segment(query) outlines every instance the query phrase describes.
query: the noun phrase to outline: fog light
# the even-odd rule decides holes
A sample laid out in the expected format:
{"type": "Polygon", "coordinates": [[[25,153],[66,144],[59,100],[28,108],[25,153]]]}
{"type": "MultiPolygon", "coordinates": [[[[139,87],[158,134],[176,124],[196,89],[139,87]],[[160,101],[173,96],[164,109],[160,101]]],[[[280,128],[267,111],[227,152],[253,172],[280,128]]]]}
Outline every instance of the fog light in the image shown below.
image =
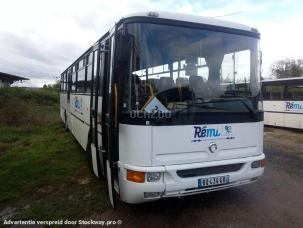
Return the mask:
{"type": "Polygon", "coordinates": [[[159,181],[161,177],[161,173],[159,172],[148,172],[146,176],[147,182],[155,182],[159,181]]]}
{"type": "Polygon", "coordinates": [[[257,161],[253,161],[251,164],[251,168],[259,168],[260,166],[260,161],[259,160],[257,161]]]}
{"type": "Polygon", "coordinates": [[[160,196],[160,192],[144,192],[144,198],[152,198],[159,197],[160,196]]]}

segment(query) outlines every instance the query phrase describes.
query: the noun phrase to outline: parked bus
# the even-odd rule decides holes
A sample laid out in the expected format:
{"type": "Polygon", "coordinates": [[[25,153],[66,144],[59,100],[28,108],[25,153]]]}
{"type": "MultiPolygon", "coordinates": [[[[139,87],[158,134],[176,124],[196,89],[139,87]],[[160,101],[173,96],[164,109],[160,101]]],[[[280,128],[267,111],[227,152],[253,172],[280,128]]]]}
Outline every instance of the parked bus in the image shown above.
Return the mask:
{"type": "Polygon", "coordinates": [[[264,106],[264,123],[267,125],[299,129],[303,129],[303,77],[299,77],[295,78],[289,78],[272,80],[268,80],[262,81],[263,104],[264,106]]]}
{"type": "Polygon", "coordinates": [[[134,14],[123,18],[62,73],[61,77],[60,111],[62,120],[84,149],[93,172],[97,177],[107,179],[110,200],[114,208],[117,197],[128,203],[141,203],[168,197],[177,197],[224,189],[254,182],[263,174],[265,163],[263,149],[263,115],[260,91],[260,73],[259,34],[256,29],[239,24],[211,18],[163,12],[145,12],[134,14]],[[237,89],[237,84],[241,84],[241,89],[237,89]]]}

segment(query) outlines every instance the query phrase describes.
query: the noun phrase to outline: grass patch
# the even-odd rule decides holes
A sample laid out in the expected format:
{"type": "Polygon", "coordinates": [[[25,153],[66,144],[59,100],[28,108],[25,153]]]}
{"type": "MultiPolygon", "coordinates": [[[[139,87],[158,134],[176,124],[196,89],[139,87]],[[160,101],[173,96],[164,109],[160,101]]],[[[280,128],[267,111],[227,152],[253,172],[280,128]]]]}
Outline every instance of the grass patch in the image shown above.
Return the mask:
{"type": "Polygon", "coordinates": [[[39,90],[29,90],[17,88],[10,88],[4,90],[0,89],[0,102],[3,106],[0,111],[0,212],[0,218],[36,219],[52,220],[57,219],[77,219],[84,218],[94,211],[101,211],[109,207],[106,190],[106,183],[98,180],[93,176],[87,166],[85,154],[70,132],[66,132],[59,116],[58,93],[48,88],[39,90]],[[42,98],[37,95],[42,94],[42,98]]]}
{"type": "MultiPolygon", "coordinates": [[[[40,201],[33,204],[30,208],[23,210],[20,214],[16,216],[16,219],[31,219],[48,220],[52,217],[52,220],[65,219],[73,220],[86,217],[96,213],[101,213],[105,208],[109,207],[109,203],[107,200],[107,196],[106,189],[94,178],[89,178],[85,183],[80,183],[74,180],[70,180],[60,186],[56,186],[59,190],[55,191],[51,194],[45,197],[40,201]]],[[[90,170],[87,169],[82,169],[87,175],[90,170]]]]}
{"type": "Polygon", "coordinates": [[[267,144],[274,148],[286,151],[294,155],[298,156],[302,158],[303,156],[303,132],[299,130],[293,129],[287,129],[270,127],[266,127],[265,130],[266,133],[264,139],[267,144]]]}

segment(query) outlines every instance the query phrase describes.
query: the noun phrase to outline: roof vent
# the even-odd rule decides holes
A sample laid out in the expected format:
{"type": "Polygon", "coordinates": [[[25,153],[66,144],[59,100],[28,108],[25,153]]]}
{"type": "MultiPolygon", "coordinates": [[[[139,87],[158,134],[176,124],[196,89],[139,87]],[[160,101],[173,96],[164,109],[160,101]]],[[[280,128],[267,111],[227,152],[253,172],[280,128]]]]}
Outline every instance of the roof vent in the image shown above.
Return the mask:
{"type": "Polygon", "coordinates": [[[147,15],[147,16],[152,17],[159,17],[159,14],[156,12],[149,12],[147,15]]]}

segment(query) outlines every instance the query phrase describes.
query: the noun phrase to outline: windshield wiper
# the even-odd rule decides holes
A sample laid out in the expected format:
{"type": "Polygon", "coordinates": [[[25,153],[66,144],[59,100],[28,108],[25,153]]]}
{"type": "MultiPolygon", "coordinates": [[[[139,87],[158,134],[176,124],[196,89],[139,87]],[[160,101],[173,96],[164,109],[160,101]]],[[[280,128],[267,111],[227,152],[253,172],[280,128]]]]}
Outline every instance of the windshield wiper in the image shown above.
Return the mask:
{"type": "Polygon", "coordinates": [[[187,107],[176,112],[177,113],[187,110],[192,107],[199,107],[207,109],[213,109],[222,110],[226,110],[226,109],[215,107],[211,107],[204,104],[213,103],[230,102],[237,101],[241,102],[246,108],[253,117],[253,118],[257,119],[258,117],[258,115],[256,111],[242,98],[220,98],[215,100],[204,101],[196,103],[188,104],[180,104],[182,105],[186,105],[187,107]]]}
{"type": "Polygon", "coordinates": [[[245,106],[250,112],[257,121],[258,117],[258,114],[255,109],[254,109],[246,102],[247,101],[242,98],[238,98],[238,100],[244,104],[245,106]]]}
{"type": "Polygon", "coordinates": [[[182,109],[175,112],[175,113],[179,113],[185,111],[185,110],[189,110],[190,108],[195,107],[206,109],[220,110],[224,111],[225,109],[217,107],[213,107],[206,105],[203,104],[206,102],[200,102],[198,103],[181,104],[177,104],[180,105],[186,106],[186,107],[182,109]]]}
{"type": "Polygon", "coordinates": [[[248,104],[244,98],[236,97],[238,98],[220,98],[216,100],[206,101],[202,103],[213,103],[226,102],[239,101],[245,106],[255,119],[259,118],[258,117],[258,115],[256,111],[248,104]]]}

